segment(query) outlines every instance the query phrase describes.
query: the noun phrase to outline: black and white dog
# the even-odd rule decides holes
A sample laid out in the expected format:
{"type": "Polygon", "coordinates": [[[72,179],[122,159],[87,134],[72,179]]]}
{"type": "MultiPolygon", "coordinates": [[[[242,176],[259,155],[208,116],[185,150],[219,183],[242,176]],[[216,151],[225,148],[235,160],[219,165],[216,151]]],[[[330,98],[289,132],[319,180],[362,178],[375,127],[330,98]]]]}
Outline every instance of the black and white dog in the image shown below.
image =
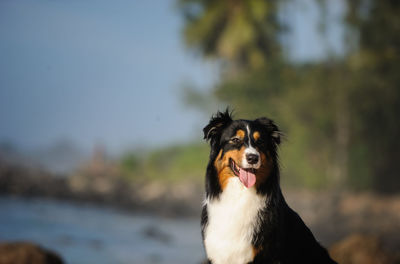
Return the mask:
{"type": "Polygon", "coordinates": [[[211,146],[210,157],[206,174],[206,198],[203,206],[201,223],[203,241],[209,263],[217,264],[272,263],[286,264],[303,263],[335,263],[329,256],[327,252],[315,239],[313,235],[297,214],[286,203],[281,191],[279,183],[279,169],[277,148],[280,143],[280,132],[272,120],[265,118],[260,118],[252,121],[248,120],[233,120],[228,110],[214,115],[207,126],[203,130],[205,139],[209,141],[211,146]]]}

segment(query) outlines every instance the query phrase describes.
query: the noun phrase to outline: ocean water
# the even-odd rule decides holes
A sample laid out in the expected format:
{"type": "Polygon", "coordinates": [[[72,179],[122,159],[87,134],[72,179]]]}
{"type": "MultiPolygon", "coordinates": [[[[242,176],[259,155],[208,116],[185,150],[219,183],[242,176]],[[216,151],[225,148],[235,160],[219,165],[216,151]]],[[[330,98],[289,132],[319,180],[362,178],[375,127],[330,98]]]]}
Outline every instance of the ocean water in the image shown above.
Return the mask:
{"type": "Polygon", "coordinates": [[[205,258],[201,240],[199,219],[180,219],[162,218],[157,216],[127,213],[112,209],[90,205],[63,202],[39,199],[28,199],[4,197],[0,197],[0,241],[31,241],[58,252],[68,264],[86,264],[94,263],[98,264],[139,263],[199,263],[205,258]]]}

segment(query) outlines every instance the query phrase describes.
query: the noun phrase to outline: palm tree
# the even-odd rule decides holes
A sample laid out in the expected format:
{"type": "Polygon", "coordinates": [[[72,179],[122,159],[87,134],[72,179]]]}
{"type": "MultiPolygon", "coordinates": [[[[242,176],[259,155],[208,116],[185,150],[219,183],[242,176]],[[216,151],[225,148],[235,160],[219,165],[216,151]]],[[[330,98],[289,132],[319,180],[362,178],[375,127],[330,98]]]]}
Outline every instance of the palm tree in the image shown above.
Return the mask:
{"type": "Polygon", "coordinates": [[[218,1],[212,0],[178,0],[178,7],[183,11],[185,22],[183,35],[187,46],[201,52],[206,57],[217,58],[222,60],[234,72],[258,68],[262,66],[269,60],[280,55],[280,47],[278,39],[278,34],[282,29],[277,17],[277,0],[222,0],[218,1]]]}

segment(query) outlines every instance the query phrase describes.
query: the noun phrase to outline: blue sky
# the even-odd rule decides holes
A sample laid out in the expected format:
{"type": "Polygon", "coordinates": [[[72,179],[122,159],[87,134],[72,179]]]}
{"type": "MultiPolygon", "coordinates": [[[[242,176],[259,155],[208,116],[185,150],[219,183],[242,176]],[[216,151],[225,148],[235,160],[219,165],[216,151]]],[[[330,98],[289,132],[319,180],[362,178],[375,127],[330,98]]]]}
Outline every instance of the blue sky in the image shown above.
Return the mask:
{"type": "MultiPolygon", "coordinates": [[[[182,104],[181,87],[183,82],[190,82],[204,91],[210,89],[219,76],[217,67],[185,49],[180,34],[182,20],[172,0],[158,0],[154,1],[138,0],[133,1],[123,0],[110,1],[102,0],[0,0],[0,142],[10,142],[24,148],[34,149],[52,144],[60,140],[69,140],[76,143],[81,149],[90,150],[95,144],[102,144],[113,153],[135,146],[155,146],[196,139],[201,140],[201,129],[208,118],[182,104]]],[[[318,59],[327,52],[315,31],[315,20],[318,16],[318,9],[307,0],[297,0],[296,4],[286,10],[293,31],[288,42],[290,56],[297,60],[318,59]],[[296,12],[298,8],[303,8],[303,12],[296,12]]],[[[333,37],[331,51],[340,51],[341,47],[337,39],[341,27],[337,26],[331,29],[333,37]]]]}

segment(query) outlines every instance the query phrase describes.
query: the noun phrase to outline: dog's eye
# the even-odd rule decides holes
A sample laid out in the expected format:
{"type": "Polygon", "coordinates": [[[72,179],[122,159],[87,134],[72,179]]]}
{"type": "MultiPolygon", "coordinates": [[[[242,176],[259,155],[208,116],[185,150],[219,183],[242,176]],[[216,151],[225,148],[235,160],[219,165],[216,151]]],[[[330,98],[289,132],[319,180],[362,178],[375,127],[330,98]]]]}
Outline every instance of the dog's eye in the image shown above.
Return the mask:
{"type": "Polygon", "coordinates": [[[231,143],[236,144],[240,143],[241,141],[241,139],[236,137],[234,139],[233,137],[230,141],[231,143]]]}

